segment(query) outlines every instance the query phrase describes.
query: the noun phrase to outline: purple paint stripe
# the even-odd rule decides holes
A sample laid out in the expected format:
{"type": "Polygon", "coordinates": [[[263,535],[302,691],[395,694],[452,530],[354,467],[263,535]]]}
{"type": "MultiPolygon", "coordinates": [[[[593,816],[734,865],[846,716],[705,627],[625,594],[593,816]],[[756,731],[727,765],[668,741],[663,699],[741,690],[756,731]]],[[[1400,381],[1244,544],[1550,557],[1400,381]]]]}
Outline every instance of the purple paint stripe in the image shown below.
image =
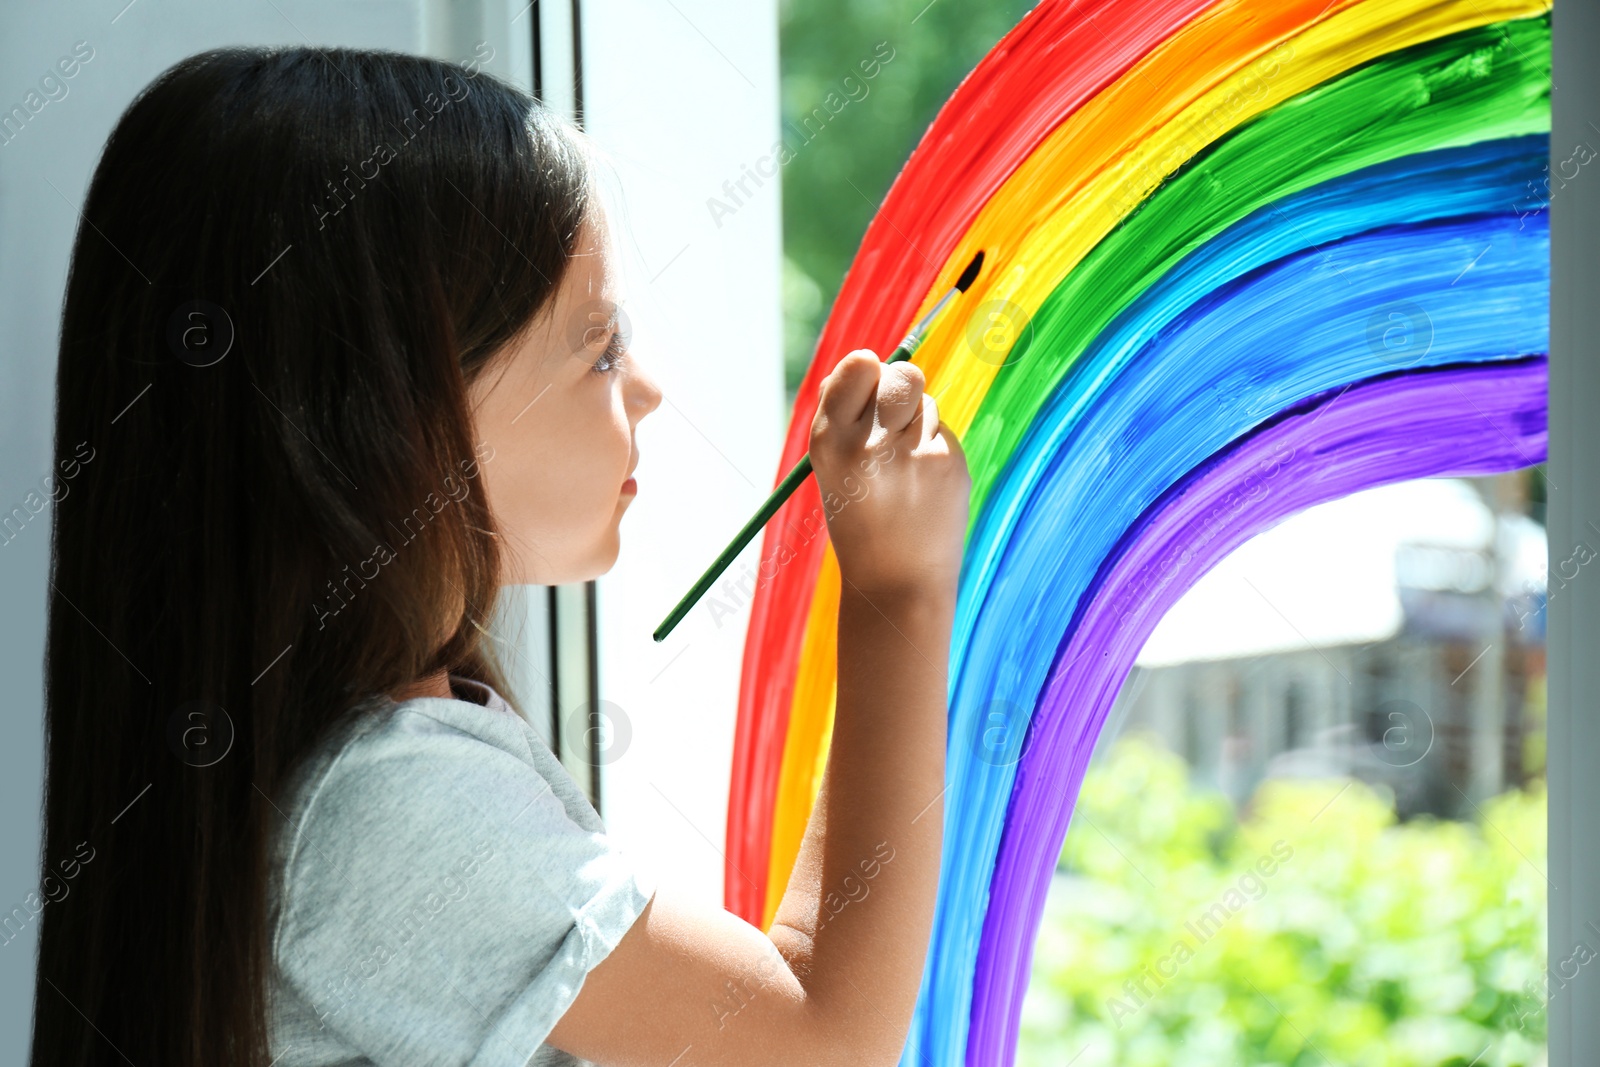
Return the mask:
{"type": "Polygon", "coordinates": [[[1196,581],[1247,539],[1308,507],[1376,486],[1419,477],[1481,475],[1526,467],[1546,458],[1547,360],[1542,356],[1407,372],[1369,379],[1297,406],[1198,465],[1145,512],[1108,557],[1056,657],[1030,724],[1008,808],[979,949],[966,1063],[1012,1065],[1035,938],[1082,778],[1111,705],[1148,636],[1165,613],[1196,581]]]}

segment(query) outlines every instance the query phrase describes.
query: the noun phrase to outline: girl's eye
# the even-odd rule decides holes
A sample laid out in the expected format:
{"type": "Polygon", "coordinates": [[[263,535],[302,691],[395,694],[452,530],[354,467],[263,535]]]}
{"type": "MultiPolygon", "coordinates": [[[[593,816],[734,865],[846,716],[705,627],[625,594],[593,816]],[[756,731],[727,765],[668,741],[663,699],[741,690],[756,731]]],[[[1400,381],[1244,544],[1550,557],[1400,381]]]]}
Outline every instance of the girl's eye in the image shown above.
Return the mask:
{"type": "Polygon", "coordinates": [[[606,349],[593,365],[593,370],[598,373],[606,373],[612,371],[622,362],[626,355],[625,342],[621,331],[617,330],[612,333],[610,341],[606,349]]]}

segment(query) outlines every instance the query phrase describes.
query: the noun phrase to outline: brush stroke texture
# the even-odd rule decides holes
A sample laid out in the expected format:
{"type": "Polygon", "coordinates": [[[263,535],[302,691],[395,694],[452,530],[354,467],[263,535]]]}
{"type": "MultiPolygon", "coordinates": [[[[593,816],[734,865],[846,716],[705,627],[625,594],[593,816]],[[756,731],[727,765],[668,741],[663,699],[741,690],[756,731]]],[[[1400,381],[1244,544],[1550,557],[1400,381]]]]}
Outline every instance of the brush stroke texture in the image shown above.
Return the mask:
{"type": "MultiPolygon", "coordinates": [[[[1123,78],[1134,62],[1214,4],[1207,0],[1142,0],[1132,12],[1124,0],[1046,0],[1035,7],[976,67],[939,111],[873,218],[819,339],[815,363],[800,386],[776,482],[805,452],[821,379],[854,346],[890,352],[938,280],[938,264],[947,259],[981,207],[1053,128],[1090,98],[1123,78]]],[[[794,689],[794,672],[807,617],[794,598],[812,588],[822,546],[811,540],[753,600],[742,668],[725,844],[725,906],[763,929],[771,917],[766,902],[773,802],[794,689]]],[[[821,508],[815,480],[806,481],[768,526],[760,556],[767,559],[784,531],[821,508]]]]}
{"type": "MultiPolygon", "coordinates": [[[[1375,311],[1382,331],[1388,308],[1420,306],[1431,320],[1431,336],[1400,353],[1408,368],[1495,359],[1547,351],[1548,235],[1542,223],[1499,214],[1385,228],[1288,256],[1231,281],[1184,310],[1109,378],[1048,455],[1002,549],[972,622],[962,664],[953,677],[943,868],[923,999],[916,1013],[934,1063],[960,1063],[978,940],[1016,762],[979,746],[997,706],[1013,726],[1012,743],[1018,745],[1061,638],[1102,561],[1139,514],[1184,473],[1273,413],[1321,392],[1395,369],[1395,354],[1367,343],[1375,311]],[[1488,247],[1472,270],[1462,269],[1488,247]]],[[[1038,419],[1046,427],[1078,407],[1070,390],[1058,392],[1038,419]]]]}
{"type": "Polygon", "coordinates": [[[1515,469],[1545,458],[1548,369],[1543,356],[1394,374],[1321,394],[1276,418],[1200,464],[1147,509],[1100,568],[1087,601],[1054,659],[1049,680],[1034,713],[1010,801],[982,934],[966,1063],[1010,1065],[1014,1059],[1020,1016],[1039,922],[1082,778],[1107,715],[1143,644],[1163,615],[1198,579],[1245,541],[1301,510],[1370,487],[1419,477],[1484,475],[1515,469]]]}
{"type": "MultiPolygon", "coordinates": [[[[1075,764],[1008,760],[978,746],[997,700],[1015,745],[1038,713],[1038,741],[1077,729],[1037,700],[1048,681],[1077,678],[1062,644],[1099,601],[1099,576],[1136,546],[1133,533],[1176,483],[1283,412],[1406,365],[1405,380],[1439,374],[1428,367],[1474,362],[1501,374],[1514,356],[1543,352],[1548,293],[1547,233],[1509,215],[1539,172],[1548,122],[1548,21],[1538,0],[1313,1],[1044,0],[961,84],[895,182],[852,264],[796,403],[780,473],[804,450],[818,383],[852,344],[887,350],[982,245],[996,261],[979,288],[1001,294],[1006,271],[1022,270],[1033,335],[1005,366],[960,366],[948,337],[926,346],[932,387],[948,386],[976,481],[953,659],[945,863],[928,966],[904,1064],[992,1063],[1015,1046],[1014,1011],[1025,979],[1038,882],[1055,863],[1039,854],[1070,813],[1071,798],[1013,797],[1075,764]],[[1298,94],[1208,143],[1113,230],[1070,217],[1102,202],[1154,147],[1176,143],[1172,118],[1236,81],[1244,63],[1291,37],[1302,65],[1280,83],[1298,94]],[[1373,314],[1401,301],[1424,307],[1431,320],[1426,353],[1368,347],[1373,314]],[[1048,820],[1042,837],[1027,835],[1034,817],[1048,820]]],[[[781,893],[812,800],[832,714],[832,607],[839,577],[823,538],[809,538],[755,597],[745,653],[727,826],[726,904],[762,927],[781,893]]],[[[813,482],[768,527],[763,557],[819,504],[813,482]]]]}
{"type": "MultiPolygon", "coordinates": [[[[1029,415],[1111,314],[1176,260],[1249,211],[1269,209],[1277,197],[1318,181],[1411,152],[1548,128],[1548,18],[1539,18],[1465,31],[1386,56],[1302,94],[1228,135],[1192,161],[1076,267],[1034,312],[1029,351],[991,380],[998,386],[1021,380],[1026,383],[992,404],[985,398],[986,427],[1028,425],[1029,415]],[[1320,130],[1319,138],[1307,139],[1306,129],[1320,130]]],[[[812,554],[822,551],[799,655],[795,658],[790,715],[770,817],[772,828],[766,880],[768,915],[782,893],[812,804],[831,720],[835,668],[831,647],[838,579],[835,561],[820,538],[810,541],[778,575],[772,593],[808,574],[812,554]]],[[[987,511],[983,492],[1008,442],[988,442],[976,425],[962,438],[975,469],[974,522],[987,511]]],[[[1037,245],[1046,233],[1082,228],[1073,218],[1056,218],[1028,239],[1037,245]]],[[[956,640],[958,657],[965,619],[958,615],[956,640]]],[[[941,410],[949,422],[948,394],[940,394],[941,410]]],[[[939,372],[931,370],[929,387],[937,393],[939,372]]],[[[794,594],[803,606],[806,590],[801,585],[794,594]]],[[[969,358],[967,364],[994,370],[969,358]]],[[[952,325],[946,338],[962,332],[952,325]]]]}

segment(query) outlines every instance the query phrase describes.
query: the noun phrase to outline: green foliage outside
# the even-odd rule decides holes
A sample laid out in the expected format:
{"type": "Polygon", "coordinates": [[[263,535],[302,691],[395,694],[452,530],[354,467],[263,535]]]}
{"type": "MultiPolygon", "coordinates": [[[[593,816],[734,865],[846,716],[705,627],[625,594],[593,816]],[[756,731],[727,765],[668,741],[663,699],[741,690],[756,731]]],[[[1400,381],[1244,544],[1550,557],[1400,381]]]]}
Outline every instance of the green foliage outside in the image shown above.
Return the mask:
{"type": "MultiPolygon", "coordinates": [[[[938,109],[987,51],[1033,7],[1031,0],[784,0],[780,7],[781,136],[787,148],[780,171],[783,189],[785,342],[786,378],[791,393],[801,380],[844,275],[878,206],[938,109]]],[[[906,256],[919,256],[916,234],[907,234],[906,256]]]]}
{"type": "Polygon", "coordinates": [[[1507,1067],[1545,1063],[1545,1000],[1596,955],[1584,945],[1546,972],[1546,797],[1542,780],[1482,803],[1476,824],[1419,819],[1397,824],[1389,797],[1359,782],[1268,780],[1238,818],[1223,795],[1192,787],[1186,764],[1154,740],[1121,738],[1086,778],[1036,944],[1018,1056],[1018,1064],[1083,1067],[1507,1067]]]}

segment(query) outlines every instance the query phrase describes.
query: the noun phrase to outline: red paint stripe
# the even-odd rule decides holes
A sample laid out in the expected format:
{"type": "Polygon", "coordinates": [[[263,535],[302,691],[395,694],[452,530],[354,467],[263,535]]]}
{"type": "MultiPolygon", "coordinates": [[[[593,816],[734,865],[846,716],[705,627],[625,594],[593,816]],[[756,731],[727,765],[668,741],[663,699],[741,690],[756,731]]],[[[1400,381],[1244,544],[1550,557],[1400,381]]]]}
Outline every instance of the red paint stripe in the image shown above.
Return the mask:
{"type": "MultiPolygon", "coordinates": [[[[942,267],[984,204],[1056,126],[1215,0],[1157,0],[1133,9],[1118,0],[1042,0],[964,79],[930,125],[869,226],[817,346],[815,357],[799,390],[774,485],[807,450],[820,381],[847,352],[863,346],[885,355],[900,341],[942,267]]],[[[801,645],[824,541],[791,537],[796,556],[755,593],[745,647],[730,785],[725,862],[725,907],[755,925],[763,923],[773,810],[801,645]]],[[[776,550],[786,526],[821,507],[815,480],[808,480],[771,522],[763,538],[762,560],[776,550]]]]}

